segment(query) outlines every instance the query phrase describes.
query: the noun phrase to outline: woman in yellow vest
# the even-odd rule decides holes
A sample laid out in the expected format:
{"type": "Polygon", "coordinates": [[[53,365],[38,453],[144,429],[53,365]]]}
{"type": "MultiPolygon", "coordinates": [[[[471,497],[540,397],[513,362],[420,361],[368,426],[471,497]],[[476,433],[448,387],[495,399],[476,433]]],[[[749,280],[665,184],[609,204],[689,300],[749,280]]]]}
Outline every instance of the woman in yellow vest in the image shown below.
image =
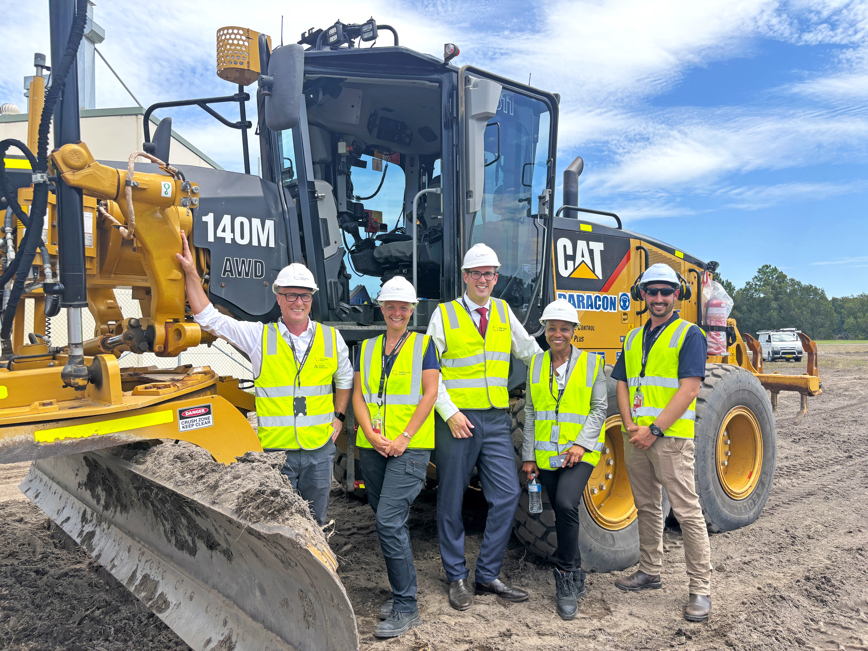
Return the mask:
{"type": "Polygon", "coordinates": [[[376,527],[387,568],[392,596],[380,609],[380,621],[374,631],[375,637],[396,637],[421,623],[416,600],[417,583],[407,522],[410,506],[424,485],[431,452],[434,447],[434,426],[433,407],[437,398],[439,382],[439,362],[436,349],[428,336],[409,332],[408,324],[417,303],[415,288],[405,279],[396,277],[384,283],[378,299],[387,327],[386,334],[362,342],[355,365],[354,411],[359,426],[357,441],[368,500],[376,515],[376,527]]]}
{"type": "Polygon", "coordinates": [[[534,357],[529,367],[527,381],[522,469],[529,480],[536,476],[545,489],[554,510],[558,546],[555,556],[556,566],[554,573],[557,590],[557,612],[562,619],[569,620],[577,617],[577,599],[586,595],[578,541],[580,499],[591,474],[599,459],[604,440],[603,426],[607,409],[607,390],[603,356],[578,350],[570,344],[579,321],[576,310],[567,300],[558,299],[546,307],[540,320],[544,327],[549,350],[534,357]]]}

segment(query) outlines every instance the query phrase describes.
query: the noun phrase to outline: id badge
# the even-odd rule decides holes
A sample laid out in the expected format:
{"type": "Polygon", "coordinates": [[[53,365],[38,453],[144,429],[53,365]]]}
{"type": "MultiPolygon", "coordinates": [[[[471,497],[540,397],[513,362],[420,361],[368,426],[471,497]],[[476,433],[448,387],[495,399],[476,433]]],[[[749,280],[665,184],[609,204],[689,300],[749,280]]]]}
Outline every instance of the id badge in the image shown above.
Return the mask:
{"type": "Polygon", "coordinates": [[[632,415],[635,420],[638,410],[642,407],[643,403],[643,396],[641,391],[637,391],[634,396],[632,411],[632,415]]]}
{"type": "Polygon", "coordinates": [[[372,421],[372,428],[375,434],[381,434],[382,430],[382,422],[381,418],[374,418],[372,421]]]}
{"type": "Polygon", "coordinates": [[[297,418],[297,416],[303,416],[307,415],[306,401],[306,397],[294,397],[293,402],[294,414],[297,418]]]}
{"type": "Polygon", "coordinates": [[[550,468],[553,469],[562,467],[566,457],[565,453],[564,454],[551,457],[549,459],[550,468]]]}
{"type": "Polygon", "coordinates": [[[559,425],[553,425],[551,429],[551,433],[550,440],[553,443],[557,443],[559,440],[559,425]]]}

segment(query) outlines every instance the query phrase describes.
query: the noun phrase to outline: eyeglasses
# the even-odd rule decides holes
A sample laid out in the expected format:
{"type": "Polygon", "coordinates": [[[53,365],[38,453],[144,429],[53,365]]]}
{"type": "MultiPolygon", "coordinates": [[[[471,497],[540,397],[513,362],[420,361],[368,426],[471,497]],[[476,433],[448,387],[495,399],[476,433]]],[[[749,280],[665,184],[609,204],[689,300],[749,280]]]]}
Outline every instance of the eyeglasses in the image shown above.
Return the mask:
{"type": "Polygon", "coordinates": [[[655,297],[659,294],[665,297],[672,296],[677,290],[673,288],[645,288],[644,291],[646,295],[651,297],[655,297]]]}
{"type": "Polygon", "coordinates": [[[471,278],[471,279],[476,280],[483,278],[487,281],[491,281],[497,276],[497,272],[489,272],[471,271],[467,272],[471,278]]]}
{"type": "Polygon", "coordinates": [[[278,296],[283,296],[287,302],[292,303],[296,302],[299,298],[304,303],[310,303],[312,299],[312,294],[310,293],[299,294],[293,293],[282,293],[278,292],[278,296]]]}

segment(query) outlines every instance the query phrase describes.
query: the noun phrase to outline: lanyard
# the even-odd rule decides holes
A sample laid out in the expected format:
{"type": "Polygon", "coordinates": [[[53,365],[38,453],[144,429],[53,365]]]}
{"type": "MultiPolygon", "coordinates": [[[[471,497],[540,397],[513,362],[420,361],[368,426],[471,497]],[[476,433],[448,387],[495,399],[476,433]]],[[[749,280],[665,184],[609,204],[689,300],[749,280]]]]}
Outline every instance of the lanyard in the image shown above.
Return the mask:
{"type": "MultiPolygon", "coordinates": [[[[558,422],[559,410],[560,402],[565,391],[566,385],[570,376],[570,366],[572,355],[572,351],[571,351],[566,363],[566,369],[564,375],[564,384],[563,388],[559,387],[558,391],[558,395],[556,399],[556,409],[555,407],[556,422],[558,422]]],[[[549,352],[550,358],[549,389],[553,398],[555,397],[553,388],[555,369],[553,360],[549,352]]]]}
{"type": "MultiPolygon", "coordinates": [[[[316,334],[316,326],[314,326],[314,331],[301,362],[298,361],[299,358],[293,343],[292,336],[290,336],[288,341],[296,363],[297,369],[294,384],[300,387],[300,375],[311,351],[316,334]]],[[[286,324],[284,320],[284,325],[286,328],[286,324]]]]}
{"type": "Polygon", "coordinates": [[[643,330],[643,342],[642,355],[641,368],[639,376],[640,379],[645,377],[645,371],[648,357],[652,348],[656,341],[662,333],[668,326],[669,321],[659,327],[650,342],[651,343],[647,343],[648,335],[651,330],[643,330]]]}
{"type": "Polygon", "coordinates": [[[387,368],[390,375],[395,360],[402,346],[409,334],[409,329],[407,329],[395,345],[390,355],[385,354],[386,339],[386,335],[381,335],[383,338],[381,352],[382,353],[381,360],[382,365],[377,400],[378,407],[382,407],[384,390],[387,377],[387,368]]]}

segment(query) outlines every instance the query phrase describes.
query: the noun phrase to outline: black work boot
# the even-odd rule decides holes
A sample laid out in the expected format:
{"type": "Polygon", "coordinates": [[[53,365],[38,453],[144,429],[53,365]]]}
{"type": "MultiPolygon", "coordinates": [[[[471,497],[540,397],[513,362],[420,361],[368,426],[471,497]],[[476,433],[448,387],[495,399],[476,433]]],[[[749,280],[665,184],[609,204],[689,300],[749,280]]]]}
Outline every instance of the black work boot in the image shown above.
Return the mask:
{"type": "Polygon", "coordinates": [[[571,620],[575,618],[577,614],[577,599],[573,580],[574,574],[571,572],[564,572],[556,567],[553,571],[556,584],[557,613],[563,620],[571,620]]]}
{"type": "Polygon", "coordinates": [[[388,638],[397,637],[405,633],[411,628],[421,624],[421,619],[418,609],[411,613],[392,611],[387,619],[379,622],[375,628],[374,636],[380,638],[388,638]]]}
{"type": "Polygon", "coordinates": [[[587,596],[587,589],[585,585],[585,581],[586,575],[583,569],[579,569],[573,573],[573,585],[575,594],[577,599],[587,596]]]}
{"type": "Polygon", "coordinates": [[[394,603],[393,598],[390,597],[388,600],[381,605],[378,614],[379,620],[386,620],[390,615],[393,609],[393,605],[394,603]]]}

